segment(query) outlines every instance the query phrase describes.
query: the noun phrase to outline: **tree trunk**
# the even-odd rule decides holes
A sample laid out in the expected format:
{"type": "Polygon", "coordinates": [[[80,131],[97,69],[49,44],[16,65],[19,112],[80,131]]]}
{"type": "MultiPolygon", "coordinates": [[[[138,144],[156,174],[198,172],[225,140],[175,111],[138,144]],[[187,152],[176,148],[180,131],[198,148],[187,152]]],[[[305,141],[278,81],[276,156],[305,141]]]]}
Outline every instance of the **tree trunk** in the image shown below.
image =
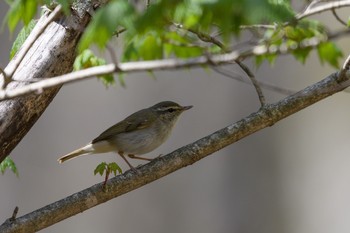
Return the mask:
{"type": "MultiPolygon", "coordinates": [[[[49,24],[46,29],[36,40],[20,63],[12,77],[12,82],[6,87],[10,89],[25,85],[29,81],[35,81],[71,72],[76,53],[76,47],[80,36],[91,18],[85,9],[91,7],[92,2],[86,1],[81,1],[82,7],[77,2],[76,8],[70,16],[66,16],[62,14],[54,21],[49,24]]],[[[30,129],[38,119],[55,96],[61,87],[59,86],[41,92],[0,102],[0,162],[4,160],[11,152],[30,129]]],[[[32,33],[42,26],[49,14],[44,14],[40,19],[33,30],[32,33]]],[[[14,68],[16,62],[19,58],[15,56],[5,69],[5,72],[14,68]]]]}

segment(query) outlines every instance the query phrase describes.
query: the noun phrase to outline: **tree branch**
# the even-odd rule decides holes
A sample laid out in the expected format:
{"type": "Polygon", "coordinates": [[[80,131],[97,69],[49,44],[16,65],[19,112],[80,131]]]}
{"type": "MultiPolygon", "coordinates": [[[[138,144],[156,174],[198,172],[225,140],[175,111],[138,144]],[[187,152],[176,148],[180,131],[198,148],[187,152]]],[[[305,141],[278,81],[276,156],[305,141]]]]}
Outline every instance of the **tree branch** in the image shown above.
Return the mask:
{"type": "Polygon", "coordinates": [[[253,56],[271,54],[286,54],[295,50],[315,47],[326,40],[326,38],[321,38],[315,37],[302,41],[299,45],[290,47],[285,44],[279,46],[273,45],[269,46],[263,45],[254,46],[244,51],[237,50],[227,53],[218,55],[214,55],[210,57],[206,56],[202,56],[185,60],[179,59],[168,59],[147,61],[120,63],[116,66],[115,64],[110,64],[94,67],[47,79],[13,89],[0,90],[0,100],[10,99],[16,97],[26,95],[30,93],[37,92],[67,83],[78,81],[84,79],[102,75],[110,74],[114,72],[121,72],[125,73],[146,71],[153,70],[159,70],[195,67],[206,65],[210,65],[214,63],[217,65],[231,64],[237,60],[253,56]]]}
{"type": "Polygon", "coordinates": [[[330,75],[325,79],[302,90],[274,104],[268,104],[264,106],[257,112],[253,113],[237,122],[183,147],[167,155],[158,158],[145,165],[138,168],[138,173],[130,170],[109,180],[106,187],[108,191],[104,191],[103,186],[103,182],[86,189],[18,218],[11,222],[7,221],[0,226],[0,232],[4,233],[35,232],[52,225],[67,218],[82,212],[102,203],[136,189],[142,186],[169,174],[177,170],[192,164],[225,147],[264,128],[271,126],[277,122],[317,102],[342,90],[350,85],[349,77],[349,73],[346,74],[346,79],[339,82],[338,72],[330,75]]]}
{"type": "Polygon", "coordinates": [[[6,77],[11,78],[26,55],[30,49],[39,37],[45,30],[49,24],[55,20],[59,15],[60,14],[62,9],[61,5],[58,5],[48,16],[45,20],[40,26],[41,27],[35,27],[32,32],[28,37],[23,45],[23,46],[18,52],[16,55],[16,59],[10,64],[12,64],[11,66],[7,66],[5,70],[4,71],[6,75],[4,78],[5,79],[6,77]]]}
{"type": "MultiPolygon", "coordinates": [[[[21,48],[5,69],[5,76],[12,73],[12,80],[19,80],[10,82],[5,89],[6,91],[24,88],[32,80],[39,80],[60,75],[66,73],[71,72],[73,63],[76,55],[75,49],[81,34],[91,18],[86,9],[93,7],[97,0],[86,1],[82,0],[77,0],[72,8],[74,13],[69,16],[62,16],[56,21],[51,21],[57,16],[56,13],[46,14],[41,17],[30,35],[21,48]],[[39,31],[44,30],[38,38],[34,33],[39,31]],[[34,43],[28,38],[36,38],[34,43]],[[29,48],[27,52],[23,48],[29,48]],[[23,60],[20,54],[24,54],[23,60]]],[[[8,156],[13,149],[26,134],[41,115],[59,90],[60,85],[57,85],[49,90],[38,89],[34,91],[41,93],[38,95],[30,95],[0,102],[0,163],[8,156]]],[[[105,4],[106,1],[100,0],[101,4],[105,4]]],[[[3,79],[0,79],[0,83],[3,83],[3,79]]]]}
{"type": "Polygon", "coordinates": [[[304,12],[297,15],[296,14],[296,19],[299,20],[300,20],[306,17],[326,11],[333,9],[350,6],[350,0],[342,0],[340,1],[331,1],[323,4],[319,6],[313,6],[316,5],[316,4],[312,2],[305,10],[304,12]]]}

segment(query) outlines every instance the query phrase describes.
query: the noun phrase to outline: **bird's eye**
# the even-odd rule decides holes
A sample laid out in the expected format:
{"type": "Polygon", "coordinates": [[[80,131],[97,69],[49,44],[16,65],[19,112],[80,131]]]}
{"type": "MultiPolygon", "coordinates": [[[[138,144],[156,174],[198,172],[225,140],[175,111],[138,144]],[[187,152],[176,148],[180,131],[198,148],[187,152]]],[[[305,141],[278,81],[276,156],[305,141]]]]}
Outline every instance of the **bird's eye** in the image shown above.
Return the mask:
{"type": "Polygon", "coordinates": [[[168,111],[169,112],[171,113],[175,111],[175,109],[171,108],[169,108],[168,111]]]}

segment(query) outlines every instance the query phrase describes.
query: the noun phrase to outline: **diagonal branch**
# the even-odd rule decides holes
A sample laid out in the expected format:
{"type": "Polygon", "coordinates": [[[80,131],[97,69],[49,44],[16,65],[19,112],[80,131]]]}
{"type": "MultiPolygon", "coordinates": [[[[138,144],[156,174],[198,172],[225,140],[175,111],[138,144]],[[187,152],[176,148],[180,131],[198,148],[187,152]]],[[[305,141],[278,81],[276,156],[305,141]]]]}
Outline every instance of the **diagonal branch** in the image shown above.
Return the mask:
{"type": "Polygon", "coordinates": [[[230,145],[260,130],[270,126],[287,117],[317,102],[342,90],[350,85],[349,77],[349,73],[346,74],[346,80],[339,81],[338,72],[330,75],[324,79],[274,104],[268,104],[263,107],[257,112],[253,113],[237,122],[228,126],[162,157],[158,158],[147,164],[138,168],[138,172],[128,171],[123,174],[113,178],[107,182],[107,193],[103,188],[103,183],[100,183],[53,203],[27,214],[12,221],[8,220],[0,226],[0,232],[5,233],[11,233],[24,232],[29,233],[38,231],[109,200],[129,192],[169,174],[177,170],[192,164],[221,149],[230,145]]]}
{"type": "Polygon", "coordinates": [[[29,50],[37,40],[42,33],[43,33],[50,23],[54,21],[59,15],[61,13],[62,7],[61,5],[58,5],[50,14],[43,23],[40,27],[35,27],[32,32],[27,39],[26,42],[16,56],[17,56],[11,66],[6,67],[5,74],[6,74],[5,78],[6,77],[12,78],[13,75],[24,58],[28,52],[29,50]]]}
{"type": "Polygon", "coordinates": [[[347,24],[344,20],[343,21],[337,13],[335,9],[333,7],[332,12],[333,15],[338,21],[339,22],[343,25],[347,27],[349,26],[347,24]]]}
{"type": "Polygon", "coordinates": [[[251,81],[258,95],[259,100],[262,107],[266,104],[266,100],[264,96],[261,88],[259,83],[255,77],[255,75],[251,71],[245,64],[238,60],[236,60],[236,62],[241,69],[247,74],[251,81]]]}
{"type": "Polygon", "coordinates": [[[350,0],[343,0],[339,1],[330,1],[319,6],[313,6],[317,4],[313,3],[311,3],[309,7],[307,7],[305,11],[297,15],[296,18],[297,20],[301,20],[302,19],[310,16],[316,14],[333,9],[344,7],[349,7],[350,5],[350,0]]]}

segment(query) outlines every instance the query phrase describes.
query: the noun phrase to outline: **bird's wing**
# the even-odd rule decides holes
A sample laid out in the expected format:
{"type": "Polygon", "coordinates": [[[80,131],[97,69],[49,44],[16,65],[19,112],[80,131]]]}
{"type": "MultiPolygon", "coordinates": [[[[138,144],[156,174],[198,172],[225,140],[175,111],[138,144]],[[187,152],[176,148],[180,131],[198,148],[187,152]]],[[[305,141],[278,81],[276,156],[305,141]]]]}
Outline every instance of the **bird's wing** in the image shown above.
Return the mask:
{"type": "Polygon", "coordinates": [[[126,118],[125,120],[114,125],[109,128],[103,132],[96,138],[91,142],[94,143],[101,141],[107,140],[112,138],[116,135],[127,132],[141,130],[139,129],[144,129],[149,123],[150,120],[145,117],[139,117],[143,115],[145,116],[148,114],[142,114],[142,112],[140,112],[145,110],[140,110],[140,111],[133,114],[126,118]],[[138,113],[138,117],[135,117],[133,115],[138,113]]]}

